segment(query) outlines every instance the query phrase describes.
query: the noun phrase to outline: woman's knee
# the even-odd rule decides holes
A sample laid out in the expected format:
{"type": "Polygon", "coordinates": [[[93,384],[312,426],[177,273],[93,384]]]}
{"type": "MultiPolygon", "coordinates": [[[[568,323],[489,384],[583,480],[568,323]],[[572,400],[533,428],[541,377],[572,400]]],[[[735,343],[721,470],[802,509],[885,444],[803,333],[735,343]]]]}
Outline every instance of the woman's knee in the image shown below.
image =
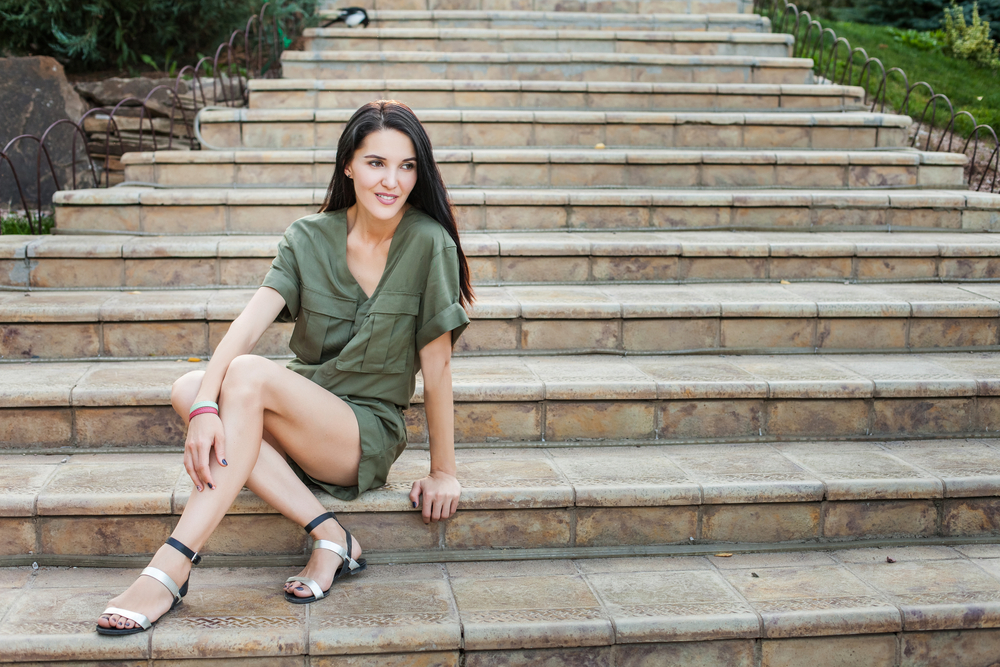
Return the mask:
{"type": "Polygon", "coordinates": [[[220,400],[227,396],[232,397],[241,396],[259,398],[262,390],[266,384],[269,373],[273,368],[274,364],[265,358],[250,354],[234,357],[227,370],[220,391],[220,400]]]}
{"type": "Polygon", "coordinates": [[[176,412],[185,417],[195,399],[200,388],[205,371],[192,371],[180,377],[173,383],[171,391],[171,403],[176,412]]]}

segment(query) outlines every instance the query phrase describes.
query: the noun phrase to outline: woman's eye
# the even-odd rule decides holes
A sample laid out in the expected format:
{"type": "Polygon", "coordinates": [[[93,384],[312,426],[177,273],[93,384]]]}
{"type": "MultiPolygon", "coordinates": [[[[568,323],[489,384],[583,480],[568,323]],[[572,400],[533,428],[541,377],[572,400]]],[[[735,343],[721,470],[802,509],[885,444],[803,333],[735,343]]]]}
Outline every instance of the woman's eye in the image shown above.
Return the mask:
{"type": "Polygon", "coordinates": [[[415,168],[415,165],[411,163],[405,163],[401,166],[407,170],[411,170],[415,168]]]}
{"type": "Polygon", "coordinates": [[[374,160],[368,163],[374,167],[379,167],[383,166],[382,162],[377,160],[374,160]]]}

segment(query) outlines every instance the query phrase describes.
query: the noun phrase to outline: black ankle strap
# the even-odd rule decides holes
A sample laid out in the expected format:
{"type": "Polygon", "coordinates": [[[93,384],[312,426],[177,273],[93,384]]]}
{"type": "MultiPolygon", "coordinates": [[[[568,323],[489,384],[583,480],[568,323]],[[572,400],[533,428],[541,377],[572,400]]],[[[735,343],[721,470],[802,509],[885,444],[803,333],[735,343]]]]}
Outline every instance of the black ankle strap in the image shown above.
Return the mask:
{"type": "Polygon", "coordinates": [[[179,541],[172,537],[167,537],[166,544],[176,549],[188,558],[195,565],[199,564],[202,559],[200,555],[179,541]]]}
{"type": "Polygon", "coordinates": [[[305,532],[309,533],[326,520],[331,519],[335,519],[335,513],[331,511],[320,515],[304,527],[305,532]]]}

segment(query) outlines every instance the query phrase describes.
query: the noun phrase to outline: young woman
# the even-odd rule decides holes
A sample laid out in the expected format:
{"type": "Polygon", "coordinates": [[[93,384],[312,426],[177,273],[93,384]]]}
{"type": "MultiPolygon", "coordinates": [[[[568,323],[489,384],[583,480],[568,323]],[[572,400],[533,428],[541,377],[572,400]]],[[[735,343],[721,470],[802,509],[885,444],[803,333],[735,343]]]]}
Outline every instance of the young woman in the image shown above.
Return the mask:
{"type": "Polygon", "coordinates": [[[336,578],[365,569],[361,546],[320,503],[305,484],[310,481],[345,501],[385,482],[389,468],[407,445],[403,413],[414,391],[416,371],[422,369],[431,458],[429,475],[413,483],[410,498],[427,522],[448,518],[456,511],[461,488],[456,476],[453,438],[454,422],[450,365],[451,349],[469,321],[464,309],[472,300],[468,266],[459,242],[455,220],[425,131],[409,107],[389,100],[365,104],[349,121],[340,139],[335,171],[321,212],[294,222],[285,233],[272,266],[259,289],[217,347],[205,371],[190,372],[173,384],[172,405],[189,424],[183,463],[196,487],[174,531],[133,585],[110,603],[96,627],[103,635],[141,632],[181,601],[192,564],[244,485],[316,538],[307,567],[284,584],[288,601],[303,604],[325,597],[336,578]],[[270,322],[295,320],[290,346],[297,358],[286,366],[249,354],[270,322]]]}

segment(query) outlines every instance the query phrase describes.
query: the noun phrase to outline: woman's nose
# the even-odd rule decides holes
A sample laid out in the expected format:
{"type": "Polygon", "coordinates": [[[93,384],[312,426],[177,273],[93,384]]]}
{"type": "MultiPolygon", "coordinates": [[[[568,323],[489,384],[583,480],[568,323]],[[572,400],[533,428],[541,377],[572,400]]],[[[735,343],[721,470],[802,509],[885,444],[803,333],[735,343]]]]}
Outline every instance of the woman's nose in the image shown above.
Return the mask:
{"type": "Polygon", "coordinates": [[[391,188],[395,188],[397,184],[397,174],[395,169],[386,169],[383,176],[382,183],[384,187],[391,188]]]}

